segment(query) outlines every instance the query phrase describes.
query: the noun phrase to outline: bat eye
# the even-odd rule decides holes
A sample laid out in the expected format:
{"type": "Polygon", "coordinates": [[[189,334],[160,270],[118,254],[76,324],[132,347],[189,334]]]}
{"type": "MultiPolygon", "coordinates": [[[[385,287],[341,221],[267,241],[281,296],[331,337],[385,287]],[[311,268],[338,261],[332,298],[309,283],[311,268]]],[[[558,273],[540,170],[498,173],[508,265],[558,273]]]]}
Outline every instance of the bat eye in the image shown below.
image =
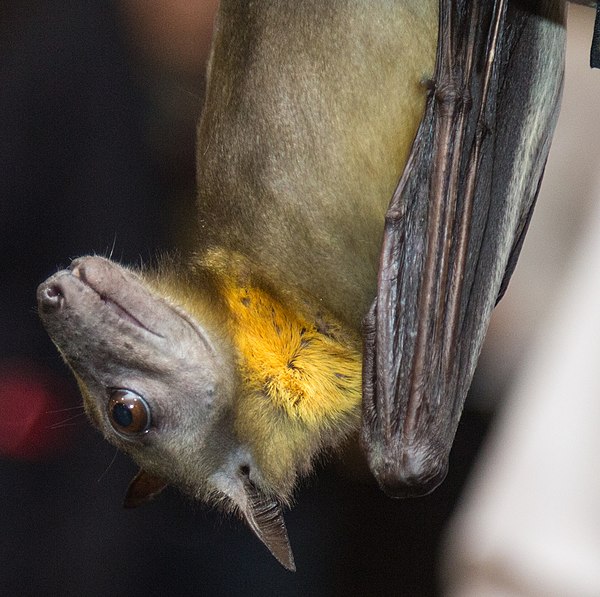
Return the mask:
{"type": "Polygon", "coordinates": [[[113,390],[107,406],[109,419],[113,427],[119,434],[127,436],[134,436],[143,434],[148,431],[151,421],[151,409],[143,397],[127,389],[113,390]]]}

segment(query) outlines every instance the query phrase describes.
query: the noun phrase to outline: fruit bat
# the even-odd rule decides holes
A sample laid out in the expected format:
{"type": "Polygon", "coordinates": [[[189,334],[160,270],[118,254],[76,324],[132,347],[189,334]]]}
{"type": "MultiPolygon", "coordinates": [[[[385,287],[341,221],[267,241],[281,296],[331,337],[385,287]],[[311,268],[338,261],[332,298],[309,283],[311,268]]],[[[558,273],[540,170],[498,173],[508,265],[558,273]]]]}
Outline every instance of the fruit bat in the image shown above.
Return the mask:
{"type": "Polygon", "coordinates": [[[298,479],[309,471],[316,458],[335,451],[357,435],[376,481],[392,497],[429,493],[444,478],[452,442],[492,310],[505,290],[523,242],[541,180],[559,106],[563,73],[566,3],[562,0],[419,0],[360,2],[356,0],[265,0],[258,2],[222,0],[217,18],[204,111],[198,129],[198,226],[193,255],[163,259],[157,268],[133,270],[97,256],[78,258],[38,287],[38,308],[43,324],[79,383],[88,417],[112,443],[130,455],[142,467],[127,491],[126,506],[140,505],[170,483],[196,498],[238,513],[285,568],[295,567],[282,515],[298,479]]]}

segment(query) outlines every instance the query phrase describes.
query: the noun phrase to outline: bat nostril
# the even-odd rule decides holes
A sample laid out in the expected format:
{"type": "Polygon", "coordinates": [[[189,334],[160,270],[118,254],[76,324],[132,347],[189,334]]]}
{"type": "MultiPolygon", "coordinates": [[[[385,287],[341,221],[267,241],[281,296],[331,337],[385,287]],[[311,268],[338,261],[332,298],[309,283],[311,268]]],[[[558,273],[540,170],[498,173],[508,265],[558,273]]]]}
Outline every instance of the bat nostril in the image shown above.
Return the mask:
{"type": "Polygon", "coordinates": [[[69,268],[71,272],[72,275],[82,280],[85,280],[85,272],[83,267],[81,263],[73,262],[69,268]]]}
{"type": "Polygon", "coordinates": [[[39,287],[38,292],[38,302],[39,308],[45,312],[48,312],[60,309],[64,302],[64,295],[60,285],[55,283],[44,284],[39,287]]]}
{"type": "Polygon", "coordinates": [[[107,274],[108,264],[107,260],[97,257],[85,256],[73,260],[67,269],[72,275],[93,288],[99,284],[107,274]]]}
{"type": "Polygon", "coordinates": [[[45,293],[48,298],[53,299],[57,298],[62,296],[62,292],[59,286],[57,285],[51,285],[46,289],[45,293]]]}
{"type": "Polygon", "coordinates": [[[87,281],[88,274],[92,273],[98,268],[93,266],[98,263],[98,258],[87,256],[75,258],[67,268],[73,276],[74,276],[85,282],[87,281]]]}

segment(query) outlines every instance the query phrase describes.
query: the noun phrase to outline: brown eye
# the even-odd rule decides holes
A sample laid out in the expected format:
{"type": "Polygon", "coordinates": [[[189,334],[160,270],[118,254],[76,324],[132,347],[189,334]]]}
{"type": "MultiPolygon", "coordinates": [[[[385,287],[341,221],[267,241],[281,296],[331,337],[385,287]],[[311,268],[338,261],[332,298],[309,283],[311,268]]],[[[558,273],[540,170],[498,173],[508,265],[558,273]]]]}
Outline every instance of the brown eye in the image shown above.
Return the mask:
{"type": "Polygon", "coordinates": [[[142,434],[149,430],[151,420],[151,414],[150,409],[146,401],[139,395],[129,390],[123,389],[119,389],[112,392],[107,406],[109,419],[113,427],[118,433],[129,436],[142,434]]]}

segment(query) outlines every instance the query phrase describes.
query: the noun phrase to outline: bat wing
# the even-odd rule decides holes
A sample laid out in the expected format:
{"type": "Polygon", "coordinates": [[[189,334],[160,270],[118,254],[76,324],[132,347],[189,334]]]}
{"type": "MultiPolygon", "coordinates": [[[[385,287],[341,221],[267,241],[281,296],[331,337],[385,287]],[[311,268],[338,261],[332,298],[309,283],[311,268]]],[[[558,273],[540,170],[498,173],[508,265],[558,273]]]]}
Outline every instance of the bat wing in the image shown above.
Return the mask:
{"type": "Polygon", "coordinates": [[[362,445],[374,475],[385,492],[396,497],[428,493],[442,481],[446,473],[451,446],[492,311],[513,270],[534,205],[556,121],[562,86],[564,57],[564,3],[523,0],[440,0],[440,24],[435,77],[431,85],[425,113],[406,167],[391,202],[386,218],[376,299],[365,321],[364,336],[362,445]]]}

